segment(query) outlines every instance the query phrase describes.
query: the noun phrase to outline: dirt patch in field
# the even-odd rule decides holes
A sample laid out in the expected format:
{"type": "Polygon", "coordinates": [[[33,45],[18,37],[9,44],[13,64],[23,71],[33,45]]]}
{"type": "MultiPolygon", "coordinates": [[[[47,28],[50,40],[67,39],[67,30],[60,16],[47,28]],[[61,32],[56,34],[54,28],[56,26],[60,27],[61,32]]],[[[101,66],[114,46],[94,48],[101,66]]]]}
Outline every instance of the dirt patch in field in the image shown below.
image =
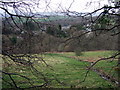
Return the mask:
{"type": "Polygon", "coordinates": [[[101,58],[92,58],[90,57],[85,60],[82,61],[85,61],[90,62],[94,62],[98,60],[99,59],[101,58]]]}
{"type": "Polygon", "coordinates": [[[91,62],[95,62],[97,60],[84,60],[82,61],[91,62]]]}
{"type": "Polygon", "coordinates": [[[96,58],[92,57],[83,57],[79,56],[81,57],[75,56],[69,56],[69,58],[73,58],[78,60],[90,62],[94,62],[98,60],[99,59],[101,58],[94,57],[96,58]]]}

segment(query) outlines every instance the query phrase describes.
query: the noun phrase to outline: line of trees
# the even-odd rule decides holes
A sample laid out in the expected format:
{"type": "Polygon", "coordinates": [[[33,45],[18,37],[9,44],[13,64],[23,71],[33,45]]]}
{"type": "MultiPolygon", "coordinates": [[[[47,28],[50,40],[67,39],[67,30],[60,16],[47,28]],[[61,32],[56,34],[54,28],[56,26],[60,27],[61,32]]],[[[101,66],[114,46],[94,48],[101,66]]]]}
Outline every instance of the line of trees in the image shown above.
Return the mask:
{"type": "MultiPolygon", "coordinates": [[[[39,22],[34,22],[29,20],[25,22],[21,25],[21,28],[25,30],[24,31],[19,28],[17,28],[14,24],[14,29],[12,29],[12,27],[8,24],[11,23],[11,24],[13,23],[9,21],[9,23],[8,23],[6,18],[3,22],[3,36],[4,34],[3,42],[7,42],[5,40],[5,39],[7,40],[8,39],[7,43],[9,42],[9,44],[5,44],[6,45],[13,47],[15,45],[20,44],[20,46],[19,48],[15,49],[17,48],[13,49],[15,50],[14,54],[17,51],[18,54],[18,49],[20,49],[19,52],[21,52],[26,48],[23,43],[25,39],[27,39],[31,38],[31,42],[32,46],[31,47],[32,53],[41,52],[41,49],[38,49],[39,43],[43,46],[41,47],[45,49],[43,50],[47,52],[50,51],[74,51],[78,48],[80,48],[84,51],[93,50],[117,50],[117,44],[118,35],[112,36],[113,33],[117,33],[118,32],[116,28],[115,28],[111,31],[108,34],[109,29],[115,24],[115,19],[108,18],[108,16],[102,16],[102,17],[98,19],[98,21],[89,28],[88,26],[87,26],[88,22],[84,23],[84,25],[82,25],[82,23],[71,25],[71,27],[67,29],[62,29],[62,25],[59,24],[55,25],[46,25],[45,24],[46,28],[44,31],[39,28],[41,28],[39,22]],[[74,38],[68,41],[64,43],[65,40],[69,38],[73,37],[73,36],[78,38],[74,38]],[[76,37],[87,32],[89,31],[90,31],[90,32],[85,35],[81,37],[76,37]],[[41,42],[41,41],[36,39],[40,39],[42,36],[42,44],[39,42],[41,42]],[[97,29],[99,30],[97,31],[93,31],[97,29]],[[107,29],[105,30],[100,30],[102,29],[107,29]],[[29,35],[28,37],[28,33],[29,31],[29,35]],[[22,49],[20,47],[23,46],[22,49]],[[87,27],[85,27],[86,25],[87,27]],[[92,30],[93,32],[91,32],[92,30]],[[21,44],[22,42],[22,46],[21,44]],[[16,30],[17,29],[19,30],[16,30]]],[[[26,50],[24,50],[25,53],[26,50]]],[[[4,43],[3,44],[4,45],[4,43]]]]}

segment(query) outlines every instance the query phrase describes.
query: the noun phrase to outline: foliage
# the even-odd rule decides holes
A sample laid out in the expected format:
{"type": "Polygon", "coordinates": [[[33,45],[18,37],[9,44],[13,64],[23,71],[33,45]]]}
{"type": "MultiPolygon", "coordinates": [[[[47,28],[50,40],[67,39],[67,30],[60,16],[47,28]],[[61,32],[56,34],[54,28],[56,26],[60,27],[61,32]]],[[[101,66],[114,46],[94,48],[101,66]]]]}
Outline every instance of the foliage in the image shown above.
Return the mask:
{"type": "Polygon", "coordinates": [[[78,49],[74,49],[76,50],[74,51],[77,57],[78,56],[82,56],[83,54],[83,52],[80,48],[76,48],[78,49]]]}
{"type": "Polygon", "coordinates": [[[48,26],[46,32],[47,33],[56,37],[61,37],[59,38],[63,37],[66,37],[66,33],[62,30],[61,29],[61,25],[57,26],[59,27],[55,26],[48,26]]]}
{"type": "Polygon", "coordinates": [[[108,15],[103,15],[99,18],[98,19],[94,26],[95,29],[107,29],[111,27],[111,26],[115,24],[115,20],[114,19],[115,17],[114,16],[112,17],[108,15]]]}
{"type": "Polygon", "coordinates": [[[26,30],[31,31],[35,31],[39,29],[39,27],[37,23],[29,20],[29,21],[24,22],[23,24],[23,28],[26,30]]]}
{"type": "Polygon", "coordinates": [[[12,44],[16,44],[17,42],[17,37],[15,36],[11,37],[10,39],[12,43],[12,44]]]}
{"type": "Polygon", "coordinates": [[[79,24],[74,24],[76,25],[72,25],[71,28],[75,27],[78,31],[81,30],[85,30],[87,29],[83,26],[85,25],[79,24]]]}

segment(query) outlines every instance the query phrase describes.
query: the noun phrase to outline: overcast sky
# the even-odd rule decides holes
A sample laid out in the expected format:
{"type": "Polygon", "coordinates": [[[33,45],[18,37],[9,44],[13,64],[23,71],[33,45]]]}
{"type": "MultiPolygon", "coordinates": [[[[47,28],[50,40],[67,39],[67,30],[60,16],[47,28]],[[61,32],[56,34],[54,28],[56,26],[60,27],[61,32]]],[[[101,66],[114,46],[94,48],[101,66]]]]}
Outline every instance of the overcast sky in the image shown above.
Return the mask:
{"type": "Polygon", "coordinates": [[[40,11],[41,12],[45,10],[46,11],[63,11],[69,9],[70,11],[85,12],[89,12],[94,11],[94,10],[103,6],[107,4],[108,4],[108,0],[40,0],[40,5],[39,6],[40,8],[36,11],[40,11]],[[46,5],[48,5],[47,9],[45,9],[46,7],[46,5]]]}
{"type": "MultiPolygon", "coordinates": [[[[71,11],[82,12],[91,12],[107,4],[108,4],[108,0],[22,0],[23,1],[27,3],[31,3],[31,1],[35,2],[36,1],[36,4],[33,5],[34,6],[30,8],[32,8],[32,12],[52,12],[57,11],[58,13],[58,11],[62,12],[67,10],[71,11]],[[37,1],[39,1],[39,5],[37,6],[35,5],[37,5],[37,1]]],[[[25,7],[22,6],[22,8],[20,8],[22,12],[27,10],[23,8],[25,7]]],[[[11,8],[10,8],[9,7],[10,11],[14,10],[11,8]]],[[[9,0],[5,0],[7,1],[9,0]]]]}

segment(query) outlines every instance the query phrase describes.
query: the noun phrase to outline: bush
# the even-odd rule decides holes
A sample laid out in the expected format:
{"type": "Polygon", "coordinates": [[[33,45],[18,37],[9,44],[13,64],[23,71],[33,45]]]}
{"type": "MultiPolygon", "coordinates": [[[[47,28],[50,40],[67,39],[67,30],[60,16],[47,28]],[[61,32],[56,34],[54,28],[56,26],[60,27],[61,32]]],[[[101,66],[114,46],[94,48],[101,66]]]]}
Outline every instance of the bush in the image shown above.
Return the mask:
{"type": "Polygon", "coordinates": [[[76,49],[74,52],[76,56],[80,56],[84,54],[83,53],[81,49],[76,49]]]}
{"type": "Polygon", "coordinates": [[[10,39],[12,43],[12,44],[16,44],[17,42],[17,38],[18,37],[14,36],[11,38],[10,39]]]}

